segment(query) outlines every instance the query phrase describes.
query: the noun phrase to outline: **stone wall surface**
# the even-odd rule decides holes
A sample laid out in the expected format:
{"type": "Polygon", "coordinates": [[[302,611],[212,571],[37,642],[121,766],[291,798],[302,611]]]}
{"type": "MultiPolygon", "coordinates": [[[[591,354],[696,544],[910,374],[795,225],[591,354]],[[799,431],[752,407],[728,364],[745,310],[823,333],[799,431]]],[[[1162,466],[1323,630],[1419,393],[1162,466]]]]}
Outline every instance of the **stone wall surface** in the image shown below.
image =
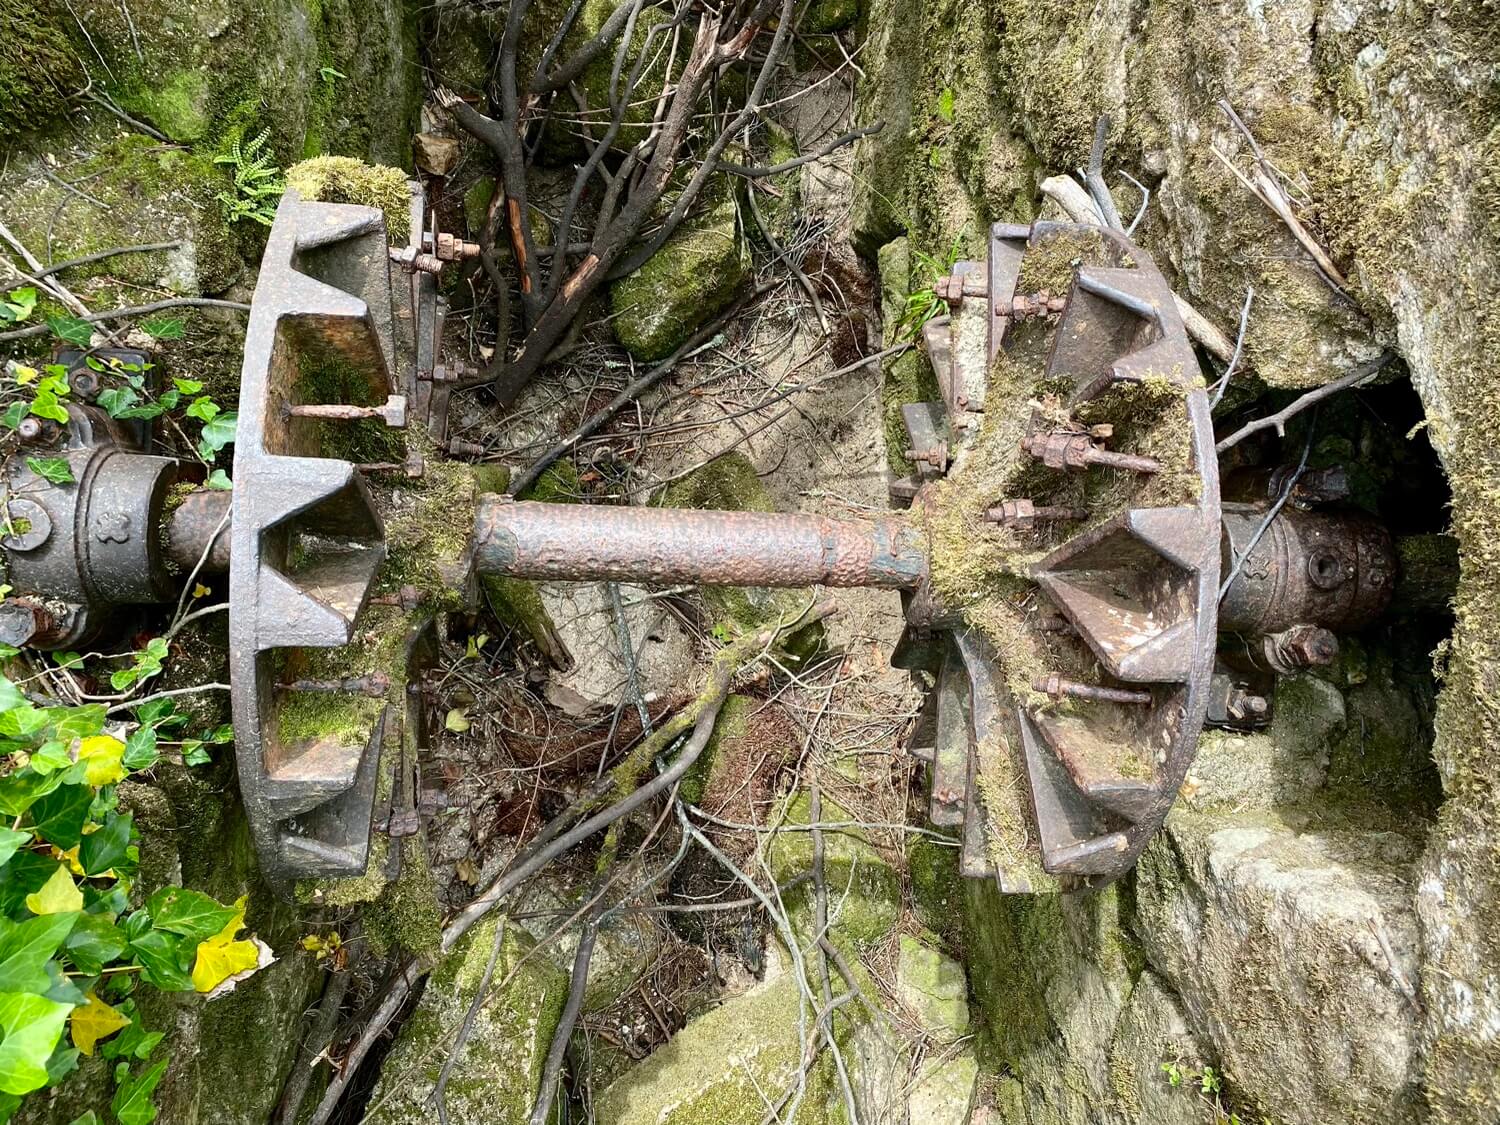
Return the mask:
{"type": "Polygon", "coordinates": [[[1232,337],[1248,288],[1256,291],[1246,339],[1247,389],[1324,384],[1389,349],[1406,369],[1426,411],[1425,427],[1453,489],[1452,524],[1463,554],[1454,637],[1436,653],[1442,687],[1433,732],[1411,730],[1412,702],[1325,684],[1319,731],[1205,742],[1201,799],[1174,819],[1113,906],[1006,901],[982,888],[968,890],[970,977],[985,1020],[1004,1121],[1203,1120],[1205,1099],[1158,1068],[1180,1053],[1179,1074],[1212,1066],[1230,1089],[1221,1104],[1257,1108],[1272,1121],[1489,1121],[1500,1115],[1500,812],[1494,751],[1500,724],[1492,680],[1499,504],[1490,430],[1499,396],[1486,372],[1499,342],[1500,193],[1494,171],[1500,132],[1500,21],[1492,4],[1307,0],[1197,3],[874,0],[865,9],[859,118],[888,124],[859,148],[853,223],[861,250],[901,269],[881,282],[899,294],[922,277],[915,253],[979,252],[988,221],[1028,221],[1039,211],[1039,179],[1084,165],[1098,114],[1112,118],[1105,161],[1121,212],[1132,216],[1141,197],[1117,171],[1126,170],[1153,192],[1137,235],[1178,289],[1232,337]],[[1436,815],[1409,788],[1366,786],[1379,812],[1351,812],[1340,756],[1367,736],[1410,743],[1397,753],[1433,758],[1443,791],[1436,815]],[[1338,290],[1321,279],[1288,230],[1228,169],[1251,167],[1250,145],[1218,103],[1231,104],[1296,199],[1302,220],[1346,279],[1338,290]],[[1109,960],[1081,936],[1079,915],[1099,912],[1132,954],[1112,990],[1093,978],[1109,960]],[[1091,997],[1092,1047],[1055,981],[1091,997]]]}

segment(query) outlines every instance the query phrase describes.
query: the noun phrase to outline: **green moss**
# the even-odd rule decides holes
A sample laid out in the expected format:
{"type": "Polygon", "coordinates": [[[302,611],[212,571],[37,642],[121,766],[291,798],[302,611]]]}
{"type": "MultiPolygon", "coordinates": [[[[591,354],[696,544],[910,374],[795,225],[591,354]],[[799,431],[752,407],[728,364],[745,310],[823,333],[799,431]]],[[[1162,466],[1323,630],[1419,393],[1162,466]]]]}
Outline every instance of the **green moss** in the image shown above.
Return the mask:
{"type": "Polygon", "coordinates": [[[70,34],[64,9],[55,4],[30,0],[0,0],[0,150],[20,132],[45,125],[64,110],[67,96],[81,85],[82,71],[70,34]]]}
{"type": "Polygon", "coordinates": [[[739,226],[734,185],[725,184],[704,191],[712,196],[703,210],[686,220],[651,258],[636,272],[614,283],[610,289],[613,328],[621,344],[638,360],[649,362],[664,358],[688,338],[697,327],[729,305],[739,293],[750,269],[750,255],[739,226]]]}
{"type": "Polygon", "coordinates": [[[338,746],[360,746],[365,744],[382,706],[381,701],[337,692],[288,693],[277,711],[276,737],[279,742],[291,744],[332,739],[338,746]]]}
{"type": "Polygon", "coordinates": [[[469,231],[476,234],[484,228],[488,215],[488,209],[496,188],[496,183],[493,177],[485,176],[477,180],[465,193],[463,199],[465,217],[469,231]]]}
{"type": "Polygon", "coordinates": [[[385,217],[388,236],[392,244],[403,245],[409,238],[411,201],[407,173],[397,168],[367,164],[357,159],[343,156],[318,156],[294,165],[286,171],[286,182],[304,199],[376,207],[385,217]]]}
{"type": "Polygon", "coordinates": [[[726,747],[733,751],[731,744],[745,736],[749,729],[749,718],[758,702],[743,695],[729,695],[715,721],[713,732],[701,755],[683,777],[678,791],[683,801],[696,805],[700,803],[715,766],[726,747]]]}
{"type": "MultiPolygon", "coordinates": [[[[878,943],[888,937],[900,913],[900,878],[859,829],[841,828],[824,831],[824,870],[829,899],[829,939],[842,946],[856,949],[878,943]]],[[[812,834],[804,830],[781,830],[773,835],[766,847],[767,861],[776,883],[784,885],[794,877],[812,870],[812,834]]],[[[804,940],[811,940],[815,889],[806,881],[783,895],[794,928],[804,940]]],[[[769,824],[810,824],[810,797],[800,792],[784,801],[769,824]]],[[[823,823],[845,823],[856,819],[848,811],[824,795],[821,804],[823,823]]]]}
{"type": "Polygon", "coordinates": [[[400,876],[363,911],[364,932],[373,952],[382,957],[404,954],[427,956],[437,953],[441,945],[443,909],[438,897],[438,889],[428,861],[426,845],[417,836],[401,840],[402,860],[400,876]]]}
{"type": "Polygon", "coordinates": [[[150,121],[173,141],[189,144],[202,140],[207,134],[210,122],[208,107],[210,92],[208,76],[203,70],[194,67],[172,73],[122,92],[119,100],[124,108],[150,121]]]}
{"type": "Polygon", "coordinates": [[[805,13],[797,30],[804,34],[829,34],[851,27],[860,15],[860,0],[816,0],[805,13]]]}
{"type": "Polygon", "coordinates": [[[583,496],[582,487],[576,467],[569,460],[559,460],[553,462],[538,478],[536,482],[520,493],[516,499],[549,503],[579,503],[583,496]]]}
{"type": "Polygon", "coordinates": [[[906,859],[914,912],[921,923],[943,938],[951,949],[961,948],[962,936],[961,905],[963,901],[963,881],[958,868],[958,850],[922,837],[907,847],[906,859]]]}

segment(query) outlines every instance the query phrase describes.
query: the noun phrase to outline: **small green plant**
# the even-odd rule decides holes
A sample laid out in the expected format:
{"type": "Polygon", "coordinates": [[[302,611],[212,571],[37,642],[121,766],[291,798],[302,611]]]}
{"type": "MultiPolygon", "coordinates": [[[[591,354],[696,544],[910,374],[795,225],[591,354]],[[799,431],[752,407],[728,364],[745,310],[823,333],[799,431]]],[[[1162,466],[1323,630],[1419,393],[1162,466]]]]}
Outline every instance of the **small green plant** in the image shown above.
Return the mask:
{"type": "Polygon", "coordinates": [[[281,169],[273,163],[272,156],[266,149],[270,130],[264,130],[243,146],[237,139],[227,154],[214,157],[215,163],[233,166],[233,191],[219,191],[216,196],[228,221],[232,223],[247,219],[268,227],[273,224],[276,205],[286,188],[281,169]]]}
{"type": "Polygon", "coordinates": [[[348,79],[346,75],[331,66],[323,66],[318,69],[318,74],[325,84],[332,88],[337,80],[344,79],[348,79]]]}
{"type": "Polygon", "coordinates": [[[918,276],[925,282],[924,286],[909,293],[897,329],[897,340],[914,340],[927,322],[947,311],[946,301],[936,295],[934,287],[937,281],[951,272],[961,253],[961,240],[955,237],[945,256],[939,258],[920,250],[914,251],[918,276]]]}

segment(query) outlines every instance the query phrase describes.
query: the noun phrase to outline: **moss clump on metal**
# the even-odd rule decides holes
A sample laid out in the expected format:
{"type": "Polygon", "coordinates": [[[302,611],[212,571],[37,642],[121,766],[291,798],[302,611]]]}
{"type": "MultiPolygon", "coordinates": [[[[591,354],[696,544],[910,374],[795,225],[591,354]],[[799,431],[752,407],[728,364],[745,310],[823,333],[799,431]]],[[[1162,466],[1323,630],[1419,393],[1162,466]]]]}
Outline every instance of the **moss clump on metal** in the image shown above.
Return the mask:
{"type": "Polygon", "coordinates": [[[361,160],[346,156],[317,156],[292,166],[286,172],[286,183],[304,199],[376,207],[384,215],[390,242],[403,246],[409,238],[411,198],[407,173],[398,168],[368,164],[361,160]]]}

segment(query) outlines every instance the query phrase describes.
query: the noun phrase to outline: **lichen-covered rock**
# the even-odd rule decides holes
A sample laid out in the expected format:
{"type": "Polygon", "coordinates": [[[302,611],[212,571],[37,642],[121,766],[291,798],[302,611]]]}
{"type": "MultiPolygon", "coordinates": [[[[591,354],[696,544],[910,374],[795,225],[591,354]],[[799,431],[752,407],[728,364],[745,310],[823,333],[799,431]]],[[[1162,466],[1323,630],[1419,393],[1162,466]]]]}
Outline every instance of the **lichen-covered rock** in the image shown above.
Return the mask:
{"type": "Polygon", "coordinates": [[[971,1050],[966,1050],[950,1059],[939,1058],[925,1064],[911,1092],[908,1107],[908,1121],[924,1125],[968,1125],[974,1102],[978,1075],[978,1065],[971,1050]]]}
{"type": "Polygon", "coordinates": [[[997,58],[1006,5],[995,0],[957,5],[933,0],[869,0],[865,19],[868,32],[859,61],[868,78],[858,85],[858,121],[885,121],[882,131],[857,143],[852,222],[855,245],[868,256],[896,236],[909,233],[918,247],[940,256],[961,233],[977,246],[987,224],[997,220],[1025,222],[1035,213],[1036,160],[1029,147],[1015,135],[1015,120],[1008,101],[1007,81],[997,58]]]}
{"type": "MultiPolygon", "coordinates": [[[[800,991],[794,976],[785,973],[693,1020],[671,1040],[596,1096],[594,1111],[598,1125],[758,1125],[766,1113],[766,1098],[773,1103],[796,1081],[801,1059],[799,1028],[800,991]]],[[[831,1099],[836,1097],[827,1066],[819,1063],[809,1074],[806,1091],[794,1117],[784,1110],[781,1120],[813,1125],[828,1121],[831,1099]]]]}
{"type": "MultiPolygon", "coordinates": [[[[834,943],[860,948],[888,937],[900,913],[900,877],[893,867],[882,857],[862,830],[853,827],[824,830],[824,873],[828,899],[829,937],[834,943]]],[[[812,871],[812,840],[810,831],[790,829],[777,832],[767,847],[767,861],[774,880],[783,887],[795,877],[812,871]]],[[[812,940],[815,890],[810,879],[783,893],[782,897],[798,937],[805,942],[812,940]]],[[[810,825],[810,796],[800,792],[787,800],[772,820],[772,824],[810,825]]],[[[821,823],[849,823],[856,818],[825,794],[821,801],[821,823]]]]}
{"type": "MultiPolygon", "coordinates": [[[[504,982],[478,1010],[470,1034],[445,1090],[447,1119],[454,1125],[484,1125],[526,1121],[535,1100],[545,1058],[566,998],[569,977],[544,957],[527,956],[534,945],[512,924],[502,933],[491,986],[504,982]]],[[[483,977],[502,919],[492,918],[475,926],[429,978],[417,1008],[404,1025],[385,1061],[365,1119],[373,1125],[423,1125],[435,1119],[429,1100],[455,1038],[483,977]]]]}
{"type": "Polygon", "coordinates": [[[1408,992],[1416,975],[1417,925],[1412,903],[1415,844],[1391,830],[1323,828],[1305,818],[1298,824],[1269,812],[1216,816],[1178,809],[1142,857],[1137,878],[1138,931],[1152,967],[1175,988],[1189,1017],[1215,1046],[1230,1084],[1263,1112],[1288,1125],[1334,1120],[1385,1125],[1419,1120],[1418,1012],[1408,992]]]}
{"type": "Polygon", "coordinates": [[[1345,725],[1346,705],[1338,687],[1309,675],[1279,678],[1273,703],[1273,722],[1265,731],[1204,730],[1184,795],[1194,806],[1222,805],[1259,808],[1298,803],[1322,787],[1327,778],[1330,739],[1345,725]]]}
{"type": "Polygon", "coordinates": [[[924,1030],[941,1038],[954,1039],[965,1034],[969,1027],[969,1012],[967,1000],[967,980],[962,965],[910,934],[901,934],[895,991],[899,999],[917,1018],[924,1030]]]}
{"type": "Polygon", "coordinates": [[[1147,969],[1137,980],[1111,1043],[1108,1064],[1112,1119],[1123,1125],[1149,1122],[1153,1125],[1202,1125],[1206,1106],[1198,1097],[1204,1067],[1213,1063],[1190,1026],[1179,999],[1156,974],[1147,969]]]}
{"type": "Polygon", "coordinates": [[[724,185],[720,190],[706,189],[712,195],[698,214],[690,216],[638,271],[614,283],[610,289],[613,328],[621,344],[637,359],[646,363],[664,358],[688,338],[697,327],[727,306],[739,293],[749,273],[750,255],[739,225],[734,185],[724,185]]]}

